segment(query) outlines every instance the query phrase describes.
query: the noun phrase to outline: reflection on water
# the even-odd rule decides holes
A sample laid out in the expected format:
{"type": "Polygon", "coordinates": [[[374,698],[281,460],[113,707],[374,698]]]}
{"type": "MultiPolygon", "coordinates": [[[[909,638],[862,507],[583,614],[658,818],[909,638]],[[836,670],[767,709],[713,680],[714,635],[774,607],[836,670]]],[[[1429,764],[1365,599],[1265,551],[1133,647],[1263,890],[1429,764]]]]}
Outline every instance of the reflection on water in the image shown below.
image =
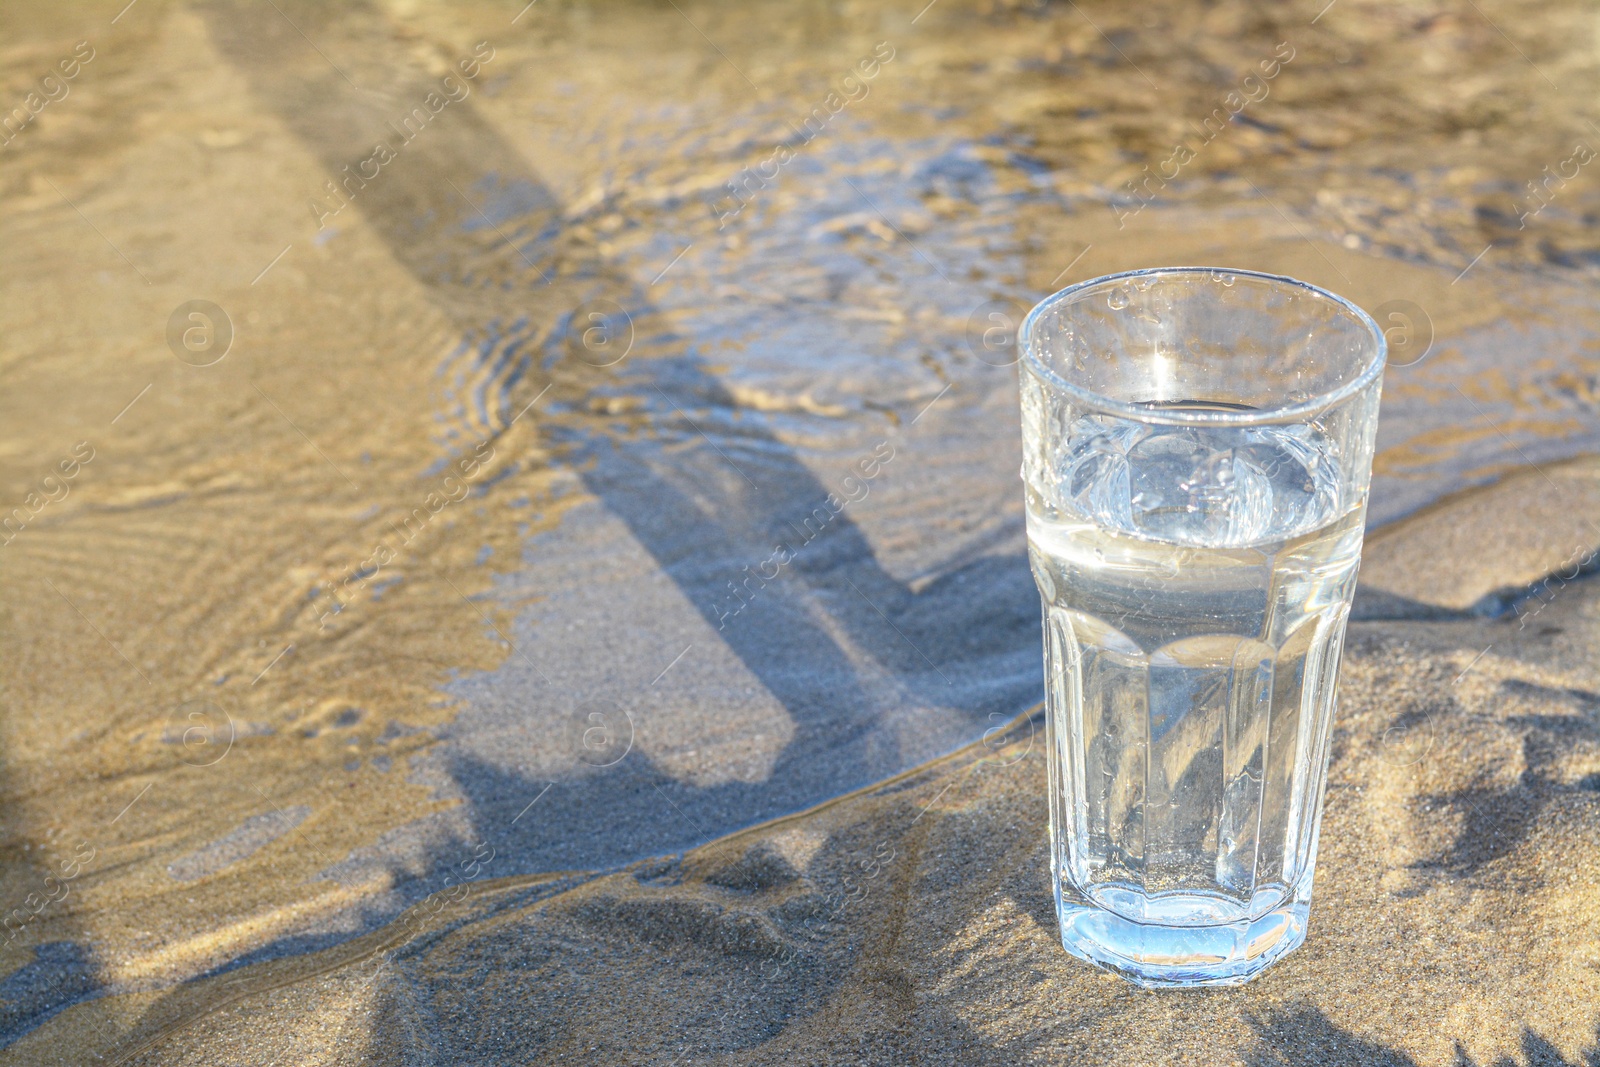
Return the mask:
{"type": "Polygon", "coordinates": [[[1591,172],[1581,153],[1600,138],[1577,109],[1595,65],[1581,10],[1492,5],[1479,17],[1343,3],[1325,18],[1225,4],[1114,8],[953,2],[918,13],[881,3],[688,8],[621,3],[519,6],[146,1],[84,12],[17,4],[0,15],[8,105],[86,39],[95,55],[11,140],[0,173],[5,389],[0,482],[13,516],[1,561],[7,644],[2,895],[29,915],[0,946],[5,1037],[105,1049],[192,1012],[176,984],[221,968],[252,976],[322,946],[363,944],[410,903],[468,881],[608,866],[667,851],[811,803],[945,752],[1037,699],[1039,623],[1023,552],[1014,385],[1007,331],[1017,308],[1068,282],[1133,266],[1206,261],[1296,274],[1376,308],[1399,306],[1432,343],[1389,371],[1373,516],[1383,522],[1513,466],[1593,449],[1597,423],[1591,172]],[[92,851],[66,895],[34,910],[47,874],[92,851]],[[183,325],[167,347],[173,309],[203,299],[226,319],[183,325]],[[67,485],[53,468],[83,442],[95,456],[67,485]]]}

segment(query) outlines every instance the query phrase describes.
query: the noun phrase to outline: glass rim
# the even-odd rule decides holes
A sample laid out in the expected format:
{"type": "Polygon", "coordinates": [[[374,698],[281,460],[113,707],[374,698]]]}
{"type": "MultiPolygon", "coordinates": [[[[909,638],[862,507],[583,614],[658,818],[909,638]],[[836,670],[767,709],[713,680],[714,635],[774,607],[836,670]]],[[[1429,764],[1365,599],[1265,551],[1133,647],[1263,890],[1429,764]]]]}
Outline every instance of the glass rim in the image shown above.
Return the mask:
{"type": "Polygon", "coordinates": [[[1096,277],[1074,284],[1042,298],[1027,314],[1018,331],[1018,346],[1030,372],[1095,409],[1119,415],[1133,421],[1164,425],[1257,426],[1302,421],[1353,397],[1380,376],[1387,362],[1387,337],[1370,315],[1345,297],[1292,277],[1245,269],[1205,266],[1172,266],[1132,270],[1096,277]],[[1073,383],[1040,360],[1035,353],[1034,333],[1041,315],[1088,290],[1113,282],[1161,274],[1198,274],[1203,273],[1242,276],[1308,292],[1341,308],[1366,328],[1376,343],[1370,361],[1354,378],[1332,390],[1291,405],[1252,411],[1189,411],[1151,407],[1108,397],[1073,383]]]}

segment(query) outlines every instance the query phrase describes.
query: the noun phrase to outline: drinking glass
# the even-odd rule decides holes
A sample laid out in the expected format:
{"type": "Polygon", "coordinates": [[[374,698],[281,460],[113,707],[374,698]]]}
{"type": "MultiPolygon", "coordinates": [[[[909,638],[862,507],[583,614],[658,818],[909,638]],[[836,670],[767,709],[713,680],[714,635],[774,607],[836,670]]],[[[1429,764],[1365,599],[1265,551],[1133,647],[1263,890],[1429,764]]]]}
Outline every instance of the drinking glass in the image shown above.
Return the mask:
{"type": "Polygon", "coordinates": [[[1028,553],[1044,609],[1052,873],[1062,940],[1067,951],[1149,988],[1243,984],[1299,945],[1306,934],[1341,646],[1359,561],[1386,345],[1377,324],[1352,303],[1302,281],[1249,271],[1186,267],[1128,272],[1074,285],[1038,303],[1021,326],[1021,398],[1028,553]]]}

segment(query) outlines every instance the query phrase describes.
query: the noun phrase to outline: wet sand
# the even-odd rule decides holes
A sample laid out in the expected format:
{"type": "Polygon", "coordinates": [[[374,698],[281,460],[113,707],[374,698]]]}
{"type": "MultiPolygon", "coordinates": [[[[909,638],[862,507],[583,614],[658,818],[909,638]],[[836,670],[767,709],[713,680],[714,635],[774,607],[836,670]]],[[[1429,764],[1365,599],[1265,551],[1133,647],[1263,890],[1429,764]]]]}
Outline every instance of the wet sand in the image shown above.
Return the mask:
{"type": "Polygon", "coordinates": [[[1570,157],[1597,77],[1581,8],[1486,5],[1484,18],[1343,1],[1324,17],[1252,6],[939,4],[921,15],[884,4],[737,6],[244,3],[138,2],[0,10],[0,89],[9,108],[90,43],[74,74],[0,154],[0,518],[0,862],[0,1063],[113,1059],[192,1017],[149,1061],[242,1062],[417,1062],[578,1055],[616,1039],[638,1059],[786,1055],[858,1034],[926,1033],[932,1059],[969,1039],[1002,1059],[1109,1038],[1116,1026],[1059,1023],[1056,1003],[1159,1004],[1079,972],[1052,945],[1042,886],[1042,753],[957,752],[1032,707],[1040,695],[1037,603],[1023,555],[1014,372],[982,335],[1052,288],[1120,268],[1201,261],[1291,273],[1404,317],[1417,359],[1389,369],[1372,510],[1375,535],[1350,660],[1313,941],[1289,968],[1353,944],[1276,1014],[1245,993],[1240,1035],[1349,1033],[1432,1063],[1457,1033],[1478,1064],[1515,1053],[1523,1026],[1573,1059],[1593,1034],[1584,939],[1563,903],[1587,890],[1578,845],[1593,836],[1589,586],[1577,578],[1592,531],[1596,451],[1595,189],[1586,169],[1519,225],[1527,182],[1570,157]],[[1283,40],[1295,48],[1271,87],[1142,207],[1126,192],[1283,40]],[[1413,956],[1366,949],[1374,886],[1460,919],[1413,956]],[[730,221],[726,184],[765,161],[831,91],[851,98],[730,221]],[[1339,982],[1389,966],[1426,1003],[1374,1019],[1339,982]],[[1450,715],[1460,724],[1405,773],[1361,755],[1385,737],[1402,749],[1450,715]],[[828,928],[845,868],[895,853],[828,928]],[[232,330],[184,339],[190,301],[215,304],[232,330]],[[780,828],[728,835],[862,788],[872,790],[780,828]],[[779,543],[802,548],[778,577],[744,585],[779,543]],[[758,963],[782,943],[799,961],[763,986],[758,963]],[[640,992],[642,959],[685,977],[640,992]],[[1075,987],[1058,1002],[1015,987],[1047,980],[1075,987]],[[1480,987],[1505,1011],[1473,1029],[1480,987]],[[1451,496],[1509,475],[1492,496],[1451,496]],[[1526,950],[1492,953],[1493,931],[1526,950]]]}

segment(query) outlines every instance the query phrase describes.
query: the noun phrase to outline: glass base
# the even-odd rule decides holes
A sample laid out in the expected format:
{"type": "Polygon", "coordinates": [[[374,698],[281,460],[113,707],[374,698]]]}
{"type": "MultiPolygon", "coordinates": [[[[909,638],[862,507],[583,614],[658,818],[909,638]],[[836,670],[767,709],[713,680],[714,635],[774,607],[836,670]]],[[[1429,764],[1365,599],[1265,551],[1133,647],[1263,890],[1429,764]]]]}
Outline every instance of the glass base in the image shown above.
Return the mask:
{"type": "Polygon", "coordinates": [[[1203,894],[1165,895],[1150,902],[1151,919],[1137,922],[1072,895],[1057,894],[1057,909],[1063,945],[1069,953],[1146,988],[1199,988],[1242,985],[1303,943],[1309,918],[1309,892],[1252,920],[1243,918],[1233,922],[1197,924],[1194,919],[1217,912],[1217,899],[1203,894]]]}

